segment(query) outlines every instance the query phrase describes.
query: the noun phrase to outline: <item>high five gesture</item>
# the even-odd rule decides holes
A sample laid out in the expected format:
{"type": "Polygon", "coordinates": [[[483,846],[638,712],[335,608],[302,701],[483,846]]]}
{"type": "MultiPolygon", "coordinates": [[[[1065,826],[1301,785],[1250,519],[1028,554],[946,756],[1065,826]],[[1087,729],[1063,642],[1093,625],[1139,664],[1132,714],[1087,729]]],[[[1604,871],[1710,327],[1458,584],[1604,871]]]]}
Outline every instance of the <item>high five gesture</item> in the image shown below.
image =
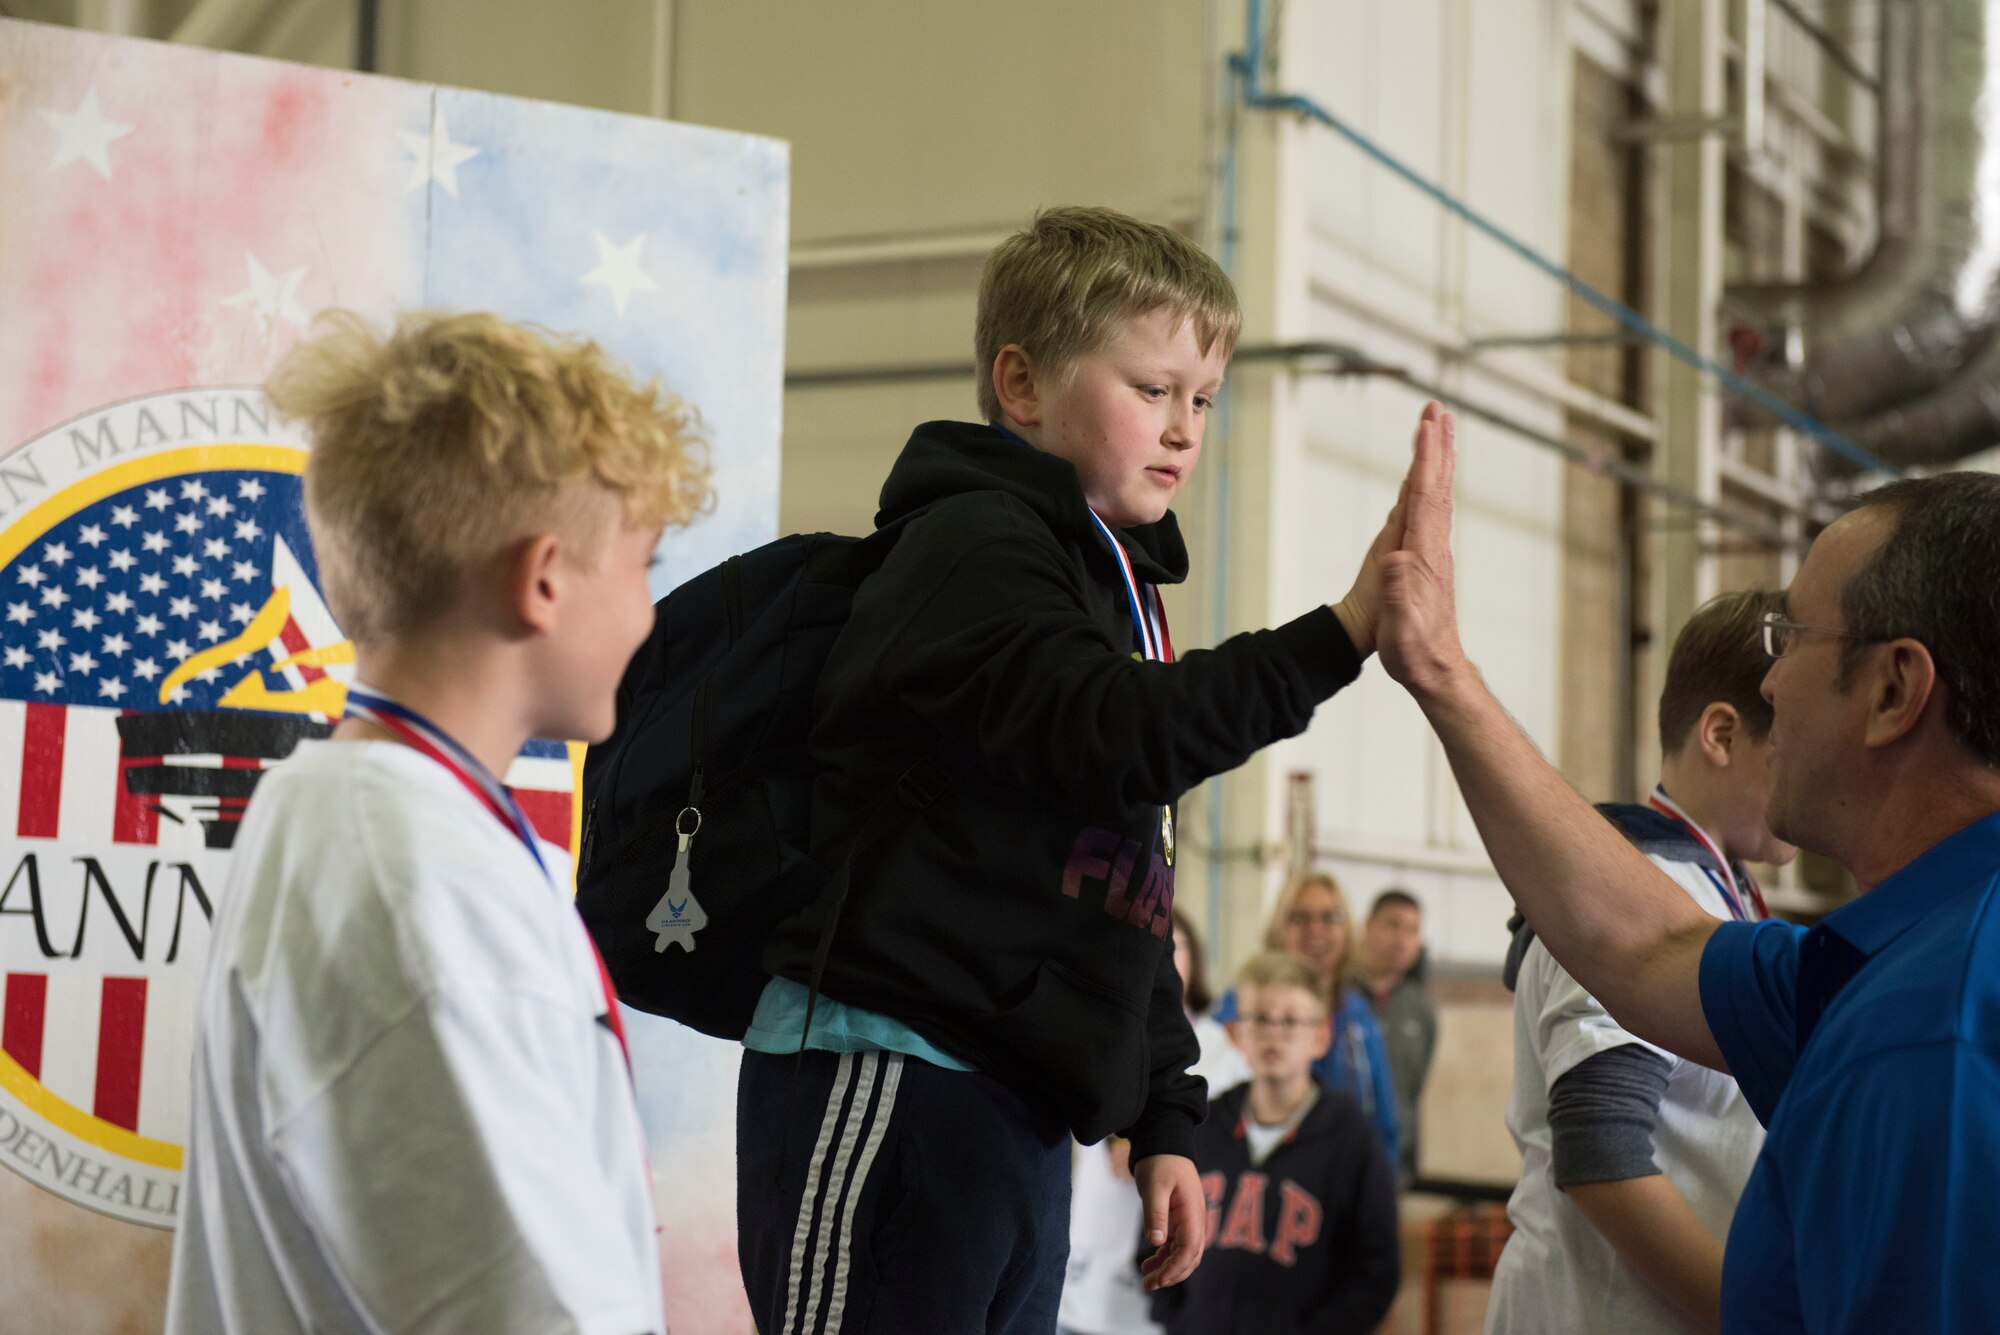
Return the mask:
{"type": "Polygon", "coordinates": [[[1416,430],[1412,462],[1396,509],[1402,525],[1393,547],[1380,557],[1381,611],[1376,626],[1376,647],[1390,676],[1420,696],[1443,685],[1451,674],[1466,667],[1456,625],[1451,544],[1452,487],[1456,461],[1454,417],[1433,401],[1426,404],[1416,430]]]}

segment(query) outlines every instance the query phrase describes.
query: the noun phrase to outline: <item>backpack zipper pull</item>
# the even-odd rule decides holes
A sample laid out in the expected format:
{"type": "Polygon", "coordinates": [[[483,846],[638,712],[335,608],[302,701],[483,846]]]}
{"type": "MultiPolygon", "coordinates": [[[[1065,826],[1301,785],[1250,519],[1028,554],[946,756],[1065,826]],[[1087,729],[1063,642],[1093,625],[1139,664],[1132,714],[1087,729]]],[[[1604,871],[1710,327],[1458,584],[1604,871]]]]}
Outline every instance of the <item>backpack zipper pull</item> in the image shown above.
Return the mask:
{"type": "MultiPolygon", "coordinates": [[[[656,935],[655,953],[664,953],[670,944],[679,944],[689,953],[695,949],[694,935],[707,924],[708,916],[691,889],[691,853],[693,841],[701,826],[701,811],[692,802],[678,814],[675,823],[677,846],[675,860],[666,891],[648,916],[645,926],[656,935]]],[[[697,769],[689,797],[698,798],[702,777],[697,769]]]]}

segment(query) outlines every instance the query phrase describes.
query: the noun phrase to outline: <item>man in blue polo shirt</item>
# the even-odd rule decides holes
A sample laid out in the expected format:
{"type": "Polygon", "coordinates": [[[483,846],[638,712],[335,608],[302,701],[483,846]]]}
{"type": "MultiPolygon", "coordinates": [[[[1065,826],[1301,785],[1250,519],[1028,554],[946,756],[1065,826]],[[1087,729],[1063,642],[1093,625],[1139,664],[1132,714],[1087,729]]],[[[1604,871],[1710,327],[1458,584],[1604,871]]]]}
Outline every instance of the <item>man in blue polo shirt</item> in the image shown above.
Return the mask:
{"type": "Polygon", "coordinates": [[[1964,1332],[2000,1330],[2000,1267],[1987,1254],[2000,1231],[2000,912],[2000,586],[2000,476],[1953,473],[1874,490],[1818,539],[1764,632],[1774,662],[1762,689],[1773,705],[1771,828],[1781,839],[1834,858],[1852,872],[1864,894],[1810,931],[1781,923],[1720,923],[1705,915],[1571,790],[1487,691],[1457,640],[1449,542],[1452,453],[1449,420],[1421,435],[1405,496],[1403,541],[1387,559],[1378,646],[1386,669],[1412,692],[1440,737],[1497,870],[1549,951],[1633,1034],[1734,1076],[1770,1133],[1730,1230],[1724,1269],[1721,1324],[1726,1331],[1964,1332]]]}

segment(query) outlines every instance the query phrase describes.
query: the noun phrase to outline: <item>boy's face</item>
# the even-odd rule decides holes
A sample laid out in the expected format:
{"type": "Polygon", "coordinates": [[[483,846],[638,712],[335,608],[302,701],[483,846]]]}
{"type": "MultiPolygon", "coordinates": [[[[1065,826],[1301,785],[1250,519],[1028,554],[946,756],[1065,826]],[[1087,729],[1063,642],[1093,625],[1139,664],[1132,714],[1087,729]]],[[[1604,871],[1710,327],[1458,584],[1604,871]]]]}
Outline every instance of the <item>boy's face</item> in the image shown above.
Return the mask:
{"type": "Polygon", "coordinates": [[[1254,1078],[1273,1080],[1289,1080],[1309,1074],[1313,1063],[1326,1054],[1331,1044],[1331,1027],[1327,1007],[1315,994],[1295,986],[1248,985],[1238,988],[1238,1017],[1228,1025],[1231,1037],[1243,1054],[1254,1078]]]}
{"type": "Polygon", "coordinates": [[[1088,505],[1109,525],[1123,528],[1159,522],[1189,478],[1200,455],[1205,421],[1227,365],[1220,343],[1201,353],[1192,322],[1161,309],[1129,321],[1101,348],[1079,358],[1068,375],[1037,386],[1042,413],[1035,440],[1040,448],[1069,460],[1077,468],[1088,505]]]}
{"type": "Polygon", "coordinates": [[[655,526],[633,526],[613,516],[609,535],[601,538],[594,551],[575,552],[558,558],[563,567],[561,619],[546,645],[549,657],[542,679],[549,684],[544,697],[561,716],[543,721],[536,735],[600,742],[610,735],[616,723],[616,690],[631,656],[652,630],[655,616],[647,576],[662,530],[655,526]]]}

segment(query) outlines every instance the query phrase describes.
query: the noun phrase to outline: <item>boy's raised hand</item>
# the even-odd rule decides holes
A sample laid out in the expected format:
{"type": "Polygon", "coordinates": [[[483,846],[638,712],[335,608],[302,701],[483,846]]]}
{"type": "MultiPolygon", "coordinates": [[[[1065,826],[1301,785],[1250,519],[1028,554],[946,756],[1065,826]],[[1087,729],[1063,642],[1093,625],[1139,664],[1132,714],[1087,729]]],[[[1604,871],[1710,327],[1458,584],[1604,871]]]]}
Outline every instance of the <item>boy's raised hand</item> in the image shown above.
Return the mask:
{"type": "Polygon", "coordinates": [[[1401,519],[1396,543],[1379,558],[1380,610],[1376,625],[1376,647],[1388,674],[1420,698],[1437,690],[1466,665],[1455,614],[1453,555],[1451,549],[1452,485],[1455,469],[1455,418],[1434,402],[1426,404],[1416,434],[1412,460],[1392,522],[1401,519]]]}
{"type": "MultiPolygon", "coordinates": [[[[1349,591],[1332,609],[1342,624],[1357,652],[1364,659],[1378,648],[1382,595],[1382,560],[1402,545],[1409,488],[1407,476],[1401,494],[1372,543],[1349,591]]],[[[1419,434],[1439,420],[1450,420],[1437,403],[1426,403],[1418,428],[1419,434]]]]}
{"type": "Polygon", "coordinates": [[[1199,1264],[1206,1242],[1207,1211],[1198,1173],[1191,1159],[1180,1155],[1154,1153],[1133,1166],[1143,1209],[1145,1241],[1157,1249],[1141,1263],[1144,1289],[1149,1292],[1176,1285],[1190,1276],[1199,1264]]]}

